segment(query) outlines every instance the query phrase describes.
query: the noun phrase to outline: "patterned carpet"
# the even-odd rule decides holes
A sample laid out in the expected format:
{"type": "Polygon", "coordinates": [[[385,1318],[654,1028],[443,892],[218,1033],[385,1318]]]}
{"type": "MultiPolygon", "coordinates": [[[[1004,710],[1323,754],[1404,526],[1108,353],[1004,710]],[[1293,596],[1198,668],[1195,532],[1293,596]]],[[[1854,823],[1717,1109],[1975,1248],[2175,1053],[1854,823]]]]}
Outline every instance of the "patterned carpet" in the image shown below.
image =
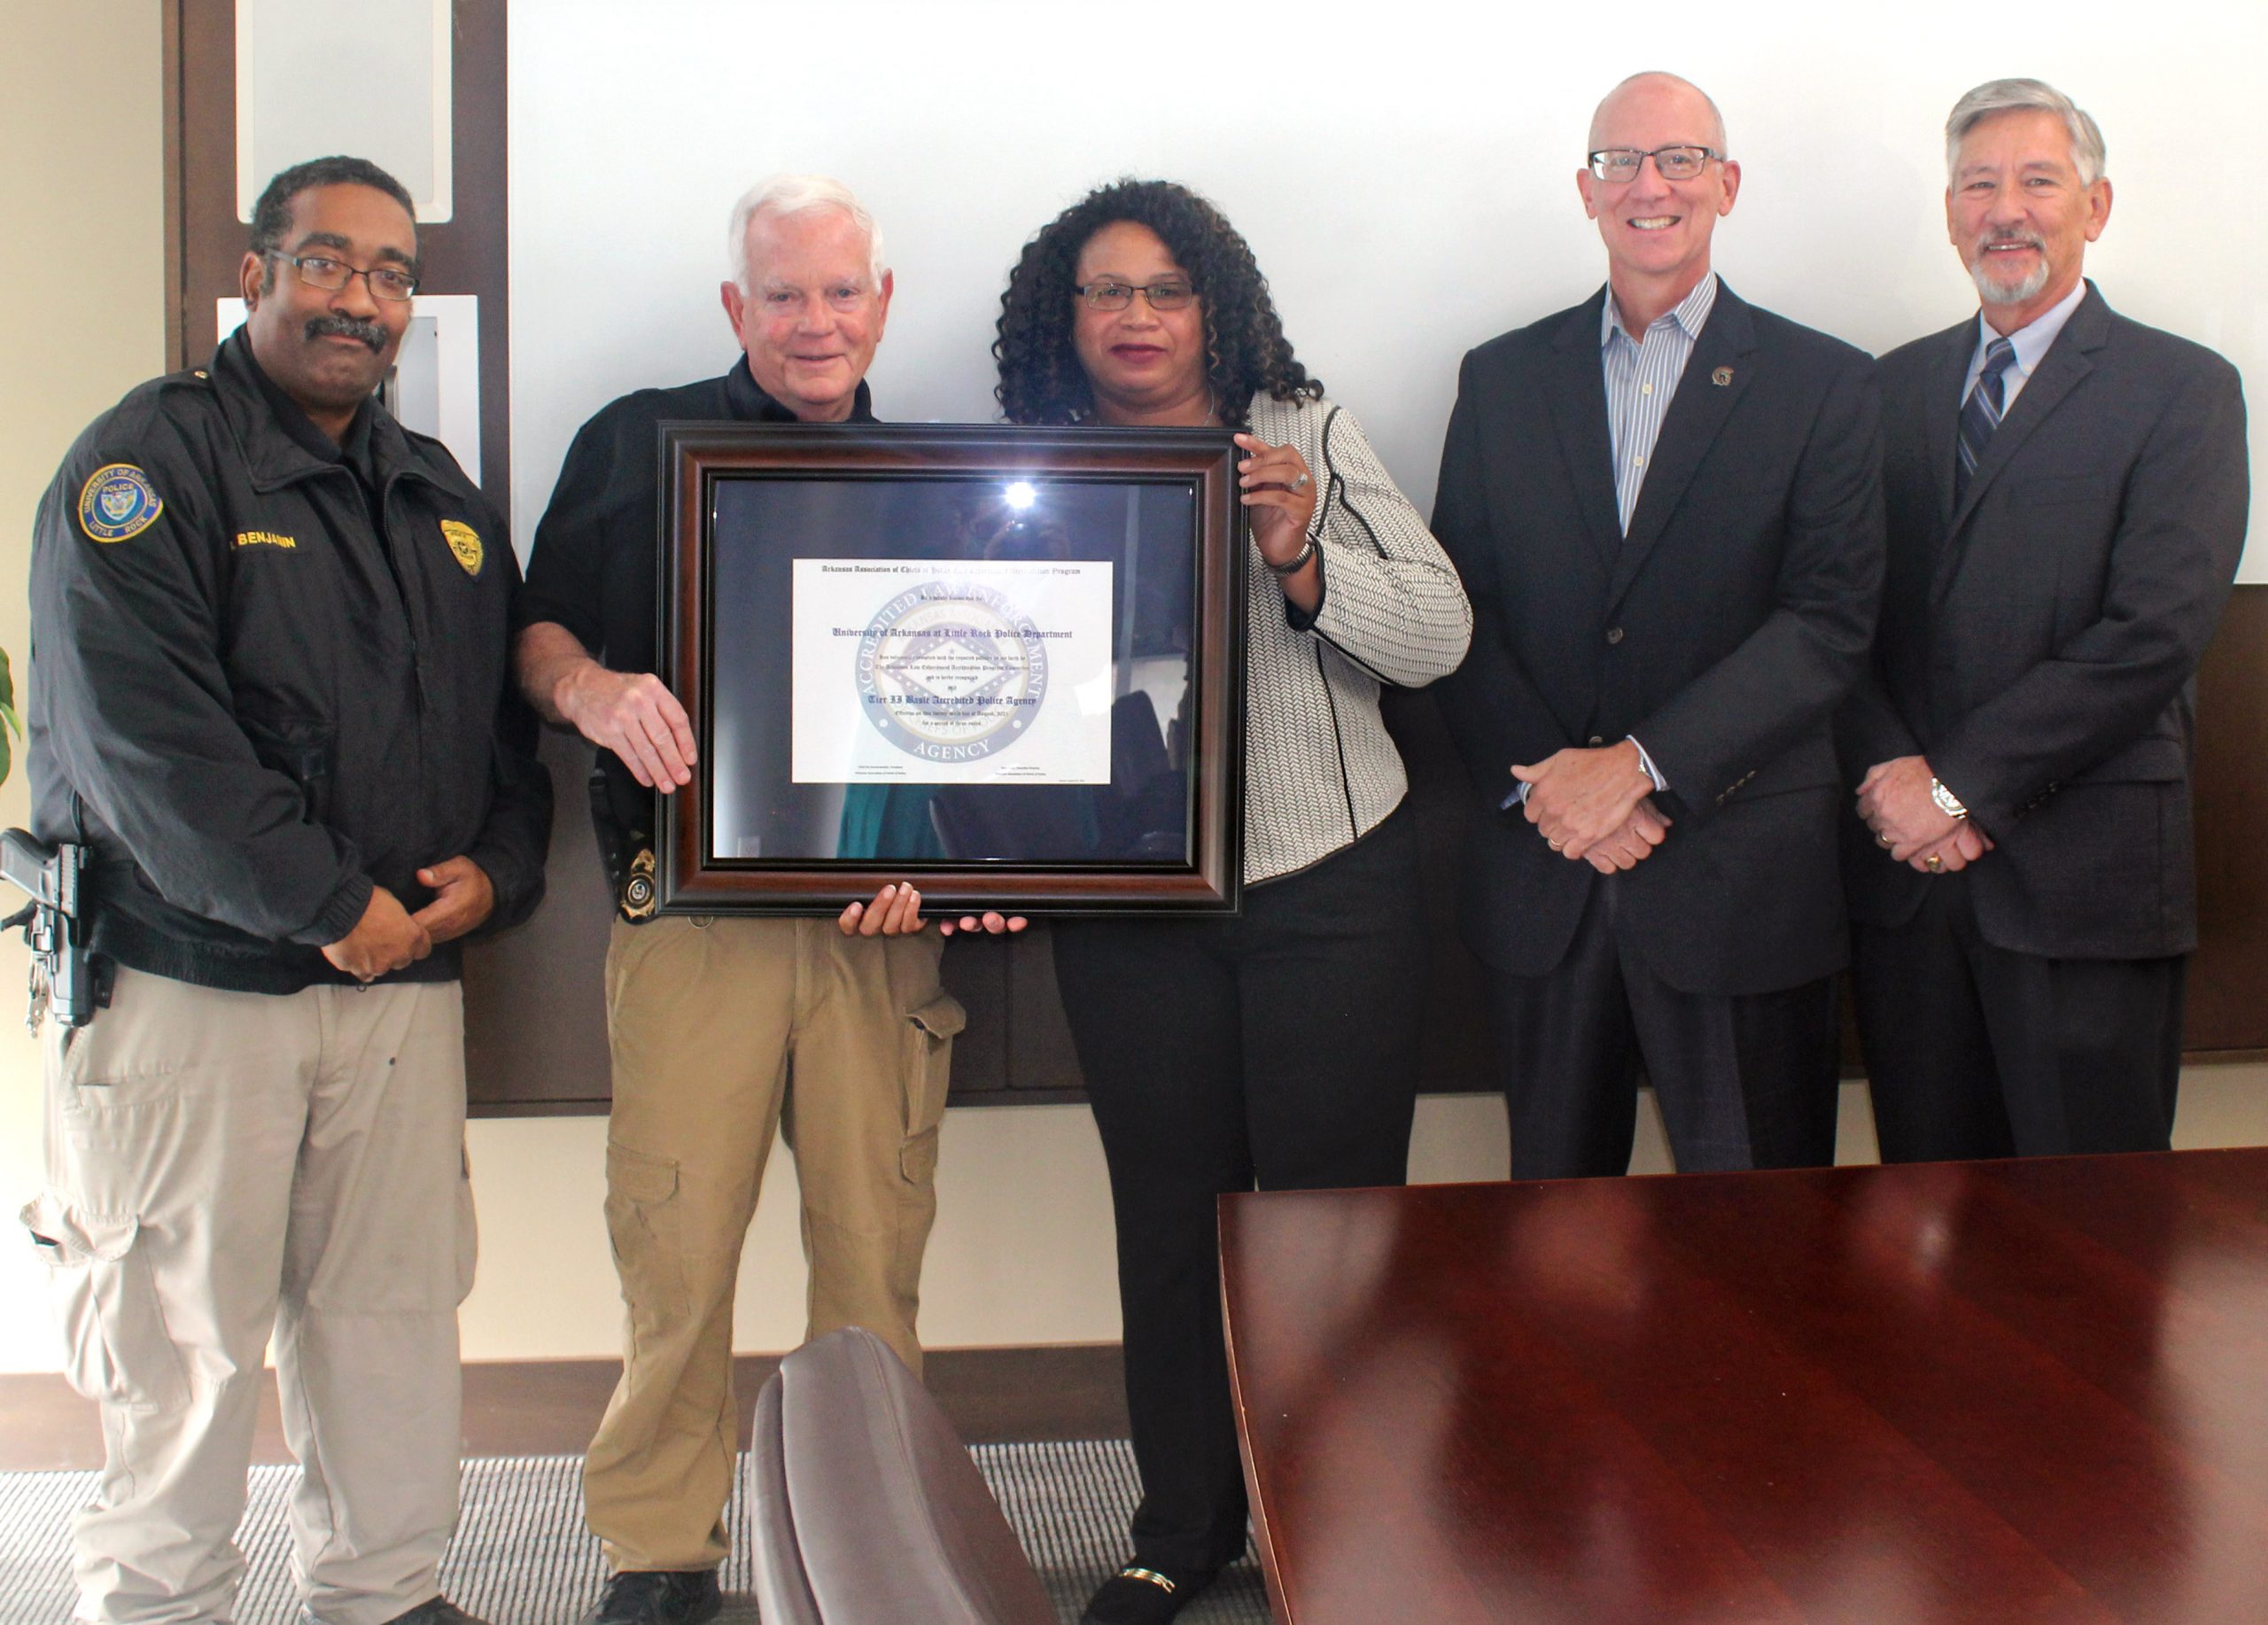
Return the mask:
{"type": "MultiPolygon", "coordinates": [[[[596,1596],[605,1571],[597,1543],[585,1530],[579,1514],[579,1457],[472,1460],[464,1464],[462,1520],[441,1582],[453,1600],[495,1625],[571,1625],[596,1596]]],[[[1124,1531],[1138,1490],[1130,1447],[1122,1441],[975,1446],[972,1452],[1066,1621],[1075,1621],[1086,1596],[1124,1556],[1124,1531]]],[[[71,1615],[67,1520],[95,1486],[92,1473],[0,1473],[0,1625],[66,1625],[71,1615]]],[[[296,1468],[269,1466],[252,1469],[250,1503],[238,1538],[251,1567],[236,1607],[236,1625],[294,1625],[295,1606],[287,1565],[286,1503],[296,1468]]],[[[1181,1614],[1187,1625],[1266,1625],[1269,1616],[1258,1569],[1247,1558],[1181,1614]]],[[[756,1625],[745,1497],[737,1494],[726,1515],[734,1548],[721,1575],[729,1598],[721,1625],[756,1625]]]]}

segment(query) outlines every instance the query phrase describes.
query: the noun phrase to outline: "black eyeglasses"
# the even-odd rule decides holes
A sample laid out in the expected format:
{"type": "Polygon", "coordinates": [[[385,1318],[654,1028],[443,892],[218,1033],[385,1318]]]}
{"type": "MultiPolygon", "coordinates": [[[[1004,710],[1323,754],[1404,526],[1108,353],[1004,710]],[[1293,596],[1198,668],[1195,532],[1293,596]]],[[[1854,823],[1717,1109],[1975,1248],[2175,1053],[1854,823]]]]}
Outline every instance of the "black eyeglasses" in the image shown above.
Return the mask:
{"type": "Polygon", "coordinates": [[[1176,311],[1188,307],[1197,295],[1190,283],[1168,281],[1139,287],[1110,282],[1089,284],[1074,289],[1091,308],[1107,312],[1122,311],[1130,307],[1137,292],[1142,295],[1153,311],[1176,311]]]}
{"type": "Polygon", "coordinates": [[[359,270],[340,260],[322,255],[294,255],[270,249],[267,253],[292,266],[299,280],[307,286],[324,292],[343,291],[355,276],[362,276],[374,298],[396,302],[410,300],[419,283],[415,274],[398,267],[382,266],[359,270]]]}
{"type": "Polygon", "coordinates": [[[1624,148],[1611,148],[1588,153],[1588,164],[1594,175],[1600,180],[1623,184],[1636,178],[1645,159],[1651,158],[1662,180],[1675,182],[1689,180],[1700,175],[1711,160],[1721,160],[1726,155],[1703,146],[1679,144],[1646,152],[1624,148]]]}

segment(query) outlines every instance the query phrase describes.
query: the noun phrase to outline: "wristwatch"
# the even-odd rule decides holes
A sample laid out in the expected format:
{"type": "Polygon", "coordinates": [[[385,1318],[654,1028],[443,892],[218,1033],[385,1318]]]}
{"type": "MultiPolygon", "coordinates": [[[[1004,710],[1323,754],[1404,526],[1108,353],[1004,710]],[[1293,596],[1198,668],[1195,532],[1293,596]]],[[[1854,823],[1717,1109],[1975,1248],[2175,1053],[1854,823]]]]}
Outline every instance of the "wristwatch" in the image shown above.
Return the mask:
{"type": "Polygon", "coordinates": [[[1969,811],[1960,799],[1939,780],[1933,777],[1930,783],[1930,797],[1935,805],[1942,812],[1954,820],[1966,820],[1969,816],[1969,811]]]}

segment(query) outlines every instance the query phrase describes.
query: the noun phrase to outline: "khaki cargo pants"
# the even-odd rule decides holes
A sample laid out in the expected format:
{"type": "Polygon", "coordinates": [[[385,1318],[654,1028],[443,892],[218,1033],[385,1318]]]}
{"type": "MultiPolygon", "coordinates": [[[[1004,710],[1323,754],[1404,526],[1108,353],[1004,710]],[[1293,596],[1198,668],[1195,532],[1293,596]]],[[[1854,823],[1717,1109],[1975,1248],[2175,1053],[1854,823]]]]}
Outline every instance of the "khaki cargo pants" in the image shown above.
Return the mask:
{"type": "Polygon", "coordinates": [[[914,1333],[920,1263],[935,1213],[934,1173],[952,1042],[965,1015],[937,980],[941,937],[844,937],[832,920],[660,917],[641,925],[614,924],[606,969],[614,1091],[607,1160],[607,1221],[626,1310],[625,1371],[586,1458],[586,1514],[615,1570],[680,1570],[717,1567],[726,1551],[721,1516],[733,1482],[739,1417],[732,1378],[733,1313],[739,1259],[776,1127],[784,1123],[801,1184],[803,1238],[809,1267],[807,1337],[857,1324],[882,1336],[918,1374],[921,1353],[914,1333]]]}
{"type": "Polygon", "coordinates": [[[301,1598],[322,1625],[377,1625],[431,1598],[456,1512],[460,1418],[456,1308],[471,1284],[476,1240],[463,1154],[462,1000],[457,983],[312,988],[288,997],[221,991],[120,968],[112,1005],[82,1029],[48,1028],[46,1189],[22,1211],[25,1226],[49,1267],[72,1386],[100,1403],[106,1458],[97,1490],[74,1522],[79,1620],[127,1622],[226,1621],[245,1564],[231,1542],[242,1513],[264,1351],[274,1332],[285,1436],[305,1469],[289,1509],[301,1598]]]}

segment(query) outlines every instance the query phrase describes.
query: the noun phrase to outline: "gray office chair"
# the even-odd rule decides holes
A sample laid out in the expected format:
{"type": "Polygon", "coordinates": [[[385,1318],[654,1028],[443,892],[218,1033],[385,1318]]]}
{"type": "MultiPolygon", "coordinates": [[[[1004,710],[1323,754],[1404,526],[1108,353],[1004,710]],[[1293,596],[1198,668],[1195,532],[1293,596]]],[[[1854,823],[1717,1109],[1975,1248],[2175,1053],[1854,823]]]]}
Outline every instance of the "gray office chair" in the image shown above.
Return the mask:
{"type": "Polygon", "coordinates": [[[1056,1625],[1057,1614],[966,1449],[927,1392],[879,1337],[855,1326],[825,1335],[789,1356],[759,1394],[753,1437],[754,1562],[765,1625],[1056,1625]]]}

